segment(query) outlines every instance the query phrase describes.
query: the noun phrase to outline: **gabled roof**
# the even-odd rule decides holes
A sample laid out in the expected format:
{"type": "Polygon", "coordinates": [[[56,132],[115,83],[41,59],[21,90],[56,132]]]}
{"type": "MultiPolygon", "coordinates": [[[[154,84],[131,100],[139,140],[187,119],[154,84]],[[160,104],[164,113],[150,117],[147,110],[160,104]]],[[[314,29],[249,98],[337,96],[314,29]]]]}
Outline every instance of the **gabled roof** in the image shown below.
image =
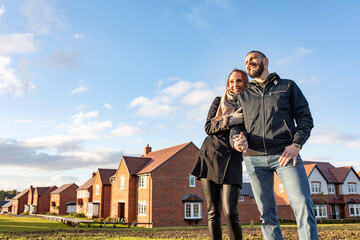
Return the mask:
{"type": "Polygon", "coordinates": [[[7,208],[12,206],[12,200],[9,201],[5,204],[1,207],[3,208],[7,208]]]}
{"type": "Polygon", "coordinates": [[[57,189],[51,192],[51,194],[58,194],[64,191],[73,185],[78,186],[74,183],[68,183],[70,184],[65,184],[60,187],[57,189]]]}
{"type": "Polygon", "coordinates": [[[163,149],[157,151],[151,152],[141,157],[142,158],[150,158],[150,159],[143,169],[138,172],[138,174],[149,173],[155,170],[156,169],[171,158],[176,154],[187,146],[194,143],[190,142],[189,142],[183,144],[163,149]]]}
{"type": "Polygon", "coordinates": [[[99,167],[98,171],[100,176],[101,182],[104,185],[109,185],[111,184],[109,178],[116,173],[117,169],[100,169],[99,167]]]}
{"type": "Polygon", "coordinates": [[[240,195],[244,196],[248,196],[253,198],[254,196],[252,191],[251,184],[247,182],[244,182],[242,185],[242,189],[240,191],[240,195]]]}
{"type": "Polygon", "coordinates": [[[37,191],[38,196],[40,196],[47,191],[52,188],[56,186],[50,186],[48,187],[37,187],[35,188],[37,191]]]}
{"type": "Polygon", "coordinates": [[[5,204],[9,202],[9,200],[0,200],[0,207],[1,207],[5,204]]]}
{"type": "Polygon", "coordinates": [[[309,176],[314,169],[315,167],[316,169],[316,164],[306,164],[308,165],[304,165],[305,170],[308,177],[309,177],[309,176]]]}
{"type": "Polygon", "coordinates": [[[16,200],[25,195],[28,194],[29,190],[30,192],[30,189],[26,189],[24,190],[18,194],[12,199],[15,200],[16,200]]]}
{"type": "MultiPolygon", "coordinates": [[[[315,164],[318,169],[320,172],[324,177],[328,183],[341,183],[333,174],[330,170],[336,168],[328,162],[322,162],[308,161],[304,161],[304,165],[315,164]]],[[[305,168],[306,170],[306,167],[305,168]]]]}
{"type": "Polygon", "coordinates": [[[343,183],[345,180],[345,179],[349,173],[351,169],[351,167],[338,167],[340,168],[336,168],[330,169],[330,171],[336,178],[339,182],[343,183]]]}
{"type": "Polygon", "coordinates": [[[91,178],[77,189],[78,190],[85,190],[89,188],[93,185],[95,178],[95,176],[91,178]]]}
{"type": "Polygon", "coordinates": [[[123,160],[124,160],[130,174],[132,175],[137,174],[140,170],[144,168],[145,165],[149,163],[152,159],[151,158],[143,157],[137,157],[123,156],[123,160]]]}

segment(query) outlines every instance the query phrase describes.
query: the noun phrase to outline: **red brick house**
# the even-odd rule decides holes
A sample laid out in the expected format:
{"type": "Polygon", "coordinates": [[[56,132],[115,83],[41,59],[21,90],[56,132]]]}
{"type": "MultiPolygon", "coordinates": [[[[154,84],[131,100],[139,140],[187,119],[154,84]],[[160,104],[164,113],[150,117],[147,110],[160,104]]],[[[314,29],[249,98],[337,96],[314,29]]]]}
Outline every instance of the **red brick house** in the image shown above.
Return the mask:
{"type": "Polygon", "coordinates": [[[95,178],[96,173],[95,172],[92,174],[92,178],[91,178],[77,189],[77,194],[76,209],[76,213],[87,215],[88,210],[88,206],[89,202],[92,202],[93,192],[93,185],[95,178]]]}
{"type": "Polygon", "coordinates": [[[49,187],[36,187],[34,188],[34,192],[32,195],[32,202],[30,206],[29,207],[29,213],[36,214],[49,212],[50,206],[50,193],[58,188],[55,186],[51,186],[49,187]]]}
{"type": "Polygon", "coordinates": [[[14,197],[12,203],[12,214],[15,215],[19,215],[19,214],[24,212],[24,207],[26,203],[27,205],[28,199],[28,194],[30,190],[31,189],[25,189],[14,197]]]}
{"type": "MultiPolygon", "coordinates": [[[[314,210],[316,218],[331,219],[351,219],[360,217],[360,177],[351,166],[345,167],[335,167],[327,162],[317,162],[303,161],[308,178],[311,192],[311,197],[314,203],[314,210]]],[[[290,208],[286,192],[279,179],[275,174],[275,183],[274,187],[278,208],[279,218],[290,219],[288,218],[295,219],[290,208]]]]}
{"type": "Polygon", "coordinates": [[[71,210],[68,206],[67,204],[73,202],[75,206],[76,198],[76,190],[78,187],[75,183],[71,183],[69,184],[65,184],[50,193],[50,212],[52,213],[61,214],[65,214],[75,212],[75,209],[71,210]]]}
{"type": "Polygon", "coordinates": [[[253,193],[249,182],[245,182],[242,184],[242,188],[239,195],[238,204],[239,217],[240,223],[242,223],[259,222],[260,216],[260,214],[257,208],[257,207],[253,193]]]}
{"type": "Polygon", "coordinates": [[[116,169],[98,169],[93,184],[92,202],[88,202],[88,210],[86,216],[90,218],[97,217],[102,218],[106,218],[110,216],[110,208],[111,192],[111,188],[110,177],[116,173],[116,169]]]}
{"type": "Polygon", "coordinates": [[[173,226],[185,226],[193,222],[205,225],[207,224],[206,204],[204,199],[202,187],[199,181],[195,181],[195,177],[190,175],[191,170],[199,151],[199,149],[191,142],[187,143],[152,152],[149,146],[145,147],[145,151],[143,157],[133,157],[123,156],[115,175],[111,179],[112,187],[111,210],[111,217],[122,219],[127,222],[147,223],[143,226],[150,227],[173,226]]]}

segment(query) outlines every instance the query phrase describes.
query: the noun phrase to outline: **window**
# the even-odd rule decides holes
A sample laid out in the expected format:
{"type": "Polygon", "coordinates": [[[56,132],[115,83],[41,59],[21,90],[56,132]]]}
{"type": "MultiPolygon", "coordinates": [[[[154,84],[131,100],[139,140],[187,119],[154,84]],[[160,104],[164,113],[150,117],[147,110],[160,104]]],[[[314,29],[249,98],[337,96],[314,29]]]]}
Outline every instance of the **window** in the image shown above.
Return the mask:
{"type": "Polygon", "coordinates": [[[121,176],[120,179],[120,189],[125,189],[125,176],[121,176]]]}
{"type": "Polygon", "coordinates": [[[360,204],[349,204],[349,208],[350,216],[360,216],[360,204]]]}
{"type": "Polygon", "coordinates": [[[196,203],[190,202],[192,203],[185,203],[185,219],[201,219],[201,203],[196,203]]]}
{"type": "Polygon", "coordinates": [[[146,188],[146,176],[140,176],[139,179],[139,188],[146,188]]]}
{"type": "Polygon", "coordinates": [[[317,182],[312,182],[311,185],[311,193],[320,193],[321,191],[321,183],[317,182]]]}
{"type": "Polygon", "coordinates": [[[145,216],[146,214],[146,203],[140,203],[139,201],[138,206],[138,215],[142,215],[145,216]]]}
{"type": "Polygon", "coordinates": [[[318,218],[327,218],[327,214],[326,205],[320,205],[316,204],[318,205],[314,205],[314,209],[315,217],[318,218]]]}
{"type": "Polygon", "coordinates": [[[95,188],[95,195],[99,195],[100,189],[100,187],[98,183],[95,188]]]}
{"type": "Polygon", "coordinates": [[[238,201],[239,202],[244,202],[244,196],[240,195],[239,194],[238,201]]]}
{"type": "Polygon", "coordinates": [[[334,184],[328,184],[328,192],[331,193],[335,193],[335,188],[334,184]]]}
{"type": "Polygon", "coordinates": [[[348,192],[351,193],[356,193],[357,192],[356,189],[356,183],[348,183],[348,192]]]}
{"type": "Polygon", "coordinates": [[[283,184],[279,184],[279,192],[282,193],[284,192],[283,184]]]}
{"type": "Polygon", "coordinates": [[[195,176],[191,175],[189,177],[189,186],[192,187],[196,187],[195,176]]]}

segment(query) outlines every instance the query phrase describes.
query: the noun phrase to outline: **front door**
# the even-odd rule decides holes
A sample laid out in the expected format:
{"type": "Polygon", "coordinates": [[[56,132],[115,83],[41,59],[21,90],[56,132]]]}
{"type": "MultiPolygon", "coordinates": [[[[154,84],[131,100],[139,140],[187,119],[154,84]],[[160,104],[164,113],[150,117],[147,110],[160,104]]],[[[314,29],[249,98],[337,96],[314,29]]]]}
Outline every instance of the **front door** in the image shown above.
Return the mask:
{"type": "Polygon", "coordinates": [[[336,219],[339,219],[339,210],[338,205],[335,205],[335,211],[336,219]]]}
{"type": "Polygon", "coordinates": [[[125,220],[125,203],[118,203],[118,218],[121,220],[125,220]]]}

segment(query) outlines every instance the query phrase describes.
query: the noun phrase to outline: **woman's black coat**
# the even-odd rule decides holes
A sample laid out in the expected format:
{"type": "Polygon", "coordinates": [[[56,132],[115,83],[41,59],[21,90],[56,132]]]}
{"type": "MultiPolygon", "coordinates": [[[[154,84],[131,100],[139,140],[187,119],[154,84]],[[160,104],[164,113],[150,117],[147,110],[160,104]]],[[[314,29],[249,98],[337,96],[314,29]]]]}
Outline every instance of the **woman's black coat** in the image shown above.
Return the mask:
{"type": "Polygon", "coordinates": [[[237,151],[232,148],[229,142],[229,138],[230,126],[223,126],[223,121],[213,122],[211,120],[216,114],[220,101],[221,97],[216,97],[213,102],[209,110],[205,126],[205,130],[208,135],[205,139],[202,145],[197,159],[194,166],[191,174],[199,178],[205,178],[219,184],[238,184],[241,188],[242,184],[242,153],[237,151]]]}

